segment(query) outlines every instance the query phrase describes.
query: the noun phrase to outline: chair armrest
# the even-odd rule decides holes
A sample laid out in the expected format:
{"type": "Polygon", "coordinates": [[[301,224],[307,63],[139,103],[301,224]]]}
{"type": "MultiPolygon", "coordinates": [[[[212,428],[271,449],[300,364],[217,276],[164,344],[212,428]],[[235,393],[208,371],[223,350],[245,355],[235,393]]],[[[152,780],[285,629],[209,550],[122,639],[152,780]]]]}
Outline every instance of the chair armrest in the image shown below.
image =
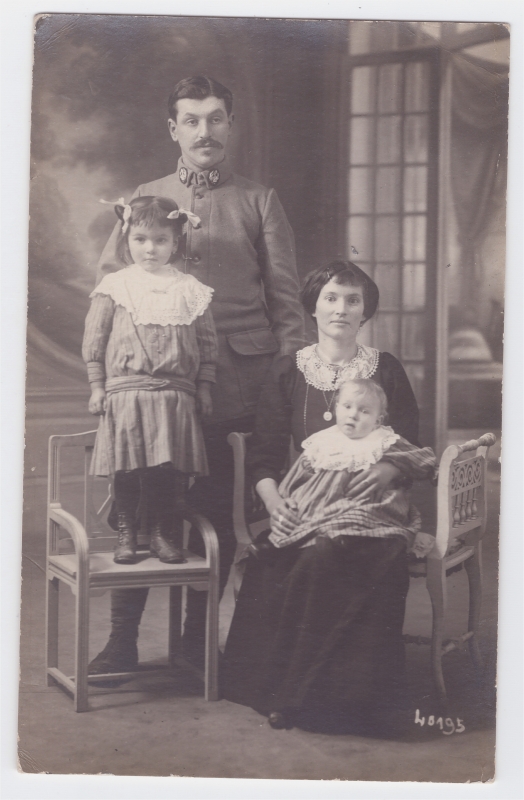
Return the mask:
{"type": "Polygon", "coordinates": [[[492,433],[487,433],[480,436],[478,440],[470,440],[459,446],[458,447],[459,452],[465,452],[475,450],[479,447],[490,447],[494,445],[497,441],[495,435],[492,433]]]}
{"type": "Polygon", "coordinates": [[[206,555],[211,571],[218,574],[219,568],[219,548],[217,536],[214,528],[208,519],[186,504],[181,505],[177,505],[177,512],[195,528],[199,532],[203,539],[206,551],[206,555]]]}
{"type": "Polygon", "coordinates": [[[49,519],[64,528],[70,534],[78,560],[78,574],[79,580],[82,579],[88,580],[89,572],[89,541],[84,527],[77,518],[65,510],[58,504],[50,504],[48,514],[49,519]]]}

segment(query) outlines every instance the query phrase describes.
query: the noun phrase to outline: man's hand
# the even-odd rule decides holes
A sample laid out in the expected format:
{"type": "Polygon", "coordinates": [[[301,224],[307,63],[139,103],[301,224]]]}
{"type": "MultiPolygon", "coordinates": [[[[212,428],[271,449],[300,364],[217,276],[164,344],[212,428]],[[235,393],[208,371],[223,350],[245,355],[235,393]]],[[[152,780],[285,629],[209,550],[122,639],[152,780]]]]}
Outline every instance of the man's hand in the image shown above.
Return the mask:
{"type": "Polygon", "coordinates": [[[211,383],[208,381],[198,381],[196,389],[196,405],[198,413],[204,418],[212,416],[213,407],[211,397],[211,383]]]}
{"type": "Polygon", "coordinates": [[[362,501],[375,502],[379,502],[392,480],[401,474],[399,469],[392,464],[387,462],[379,462],[368,469],[360,472],[351,480],[348,486],[347,498],[362,501]]]}
{"type": "Polygon", "coordinates": [[[106,395],[106,390],[102,387],[92,387],[91,395],[88,407],[90,413],[94,415],[102,415],[105,413],[107,404],[106,395]]]}

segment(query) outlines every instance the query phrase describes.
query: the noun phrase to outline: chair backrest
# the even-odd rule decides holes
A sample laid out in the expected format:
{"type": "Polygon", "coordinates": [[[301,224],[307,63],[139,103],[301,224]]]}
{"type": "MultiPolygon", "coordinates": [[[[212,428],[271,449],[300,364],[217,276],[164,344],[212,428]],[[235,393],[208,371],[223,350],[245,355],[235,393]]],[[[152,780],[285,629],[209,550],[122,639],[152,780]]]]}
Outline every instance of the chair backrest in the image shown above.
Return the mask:
{"type": "Polygon", "coordinates": [[[233,449],[234,467],[233,514],[234,531],[236,539],[239,544],[250,544],[258,534],[269,527],[269,522],[267,512],[252,490],[246,481],[245,470],[246,442],[250,434],[234,432],[228,435],[228,442],[233,449]]]}
{"type": "Polygon", "coordinates": [[[435,547],[430,557],[444,558],[459,536],[464,544],[472,544],[483,536],[486,525],[487,512],[486,491],[486,463],[489,449],[496,441],[496,437],[491,433],[486,433],[477,440],[471,440],[462,445],[450,445],[444,452],[440,461],[437,496],[437,530],[435,547]],[[472,531],[476,531],[473,536],[468,536],[472,531]]]}
{"type": "MultiPolygon", "coordinates": [[[[112,502],[112,488],[109,479],[97,478],[90,474],[91,459],[96,437],[96,430],[77,434],[51,436],[49,440],[48,459],[48,508],[62,506],[63,486],[62,463],[62,448],[83,448],[83,512],[81,521],[89,538],[91,551],[111,549],[117,536],[107,523],[107,518],[112,502]],[[103,495],[99,505],[96,501],[96,493],[103,495]]],[[[59,541],[58,528],[48,517],[47,529],[49,554],[58,554],[60,545],[67,546],[69,539],[65,537],[59,541]]]]}

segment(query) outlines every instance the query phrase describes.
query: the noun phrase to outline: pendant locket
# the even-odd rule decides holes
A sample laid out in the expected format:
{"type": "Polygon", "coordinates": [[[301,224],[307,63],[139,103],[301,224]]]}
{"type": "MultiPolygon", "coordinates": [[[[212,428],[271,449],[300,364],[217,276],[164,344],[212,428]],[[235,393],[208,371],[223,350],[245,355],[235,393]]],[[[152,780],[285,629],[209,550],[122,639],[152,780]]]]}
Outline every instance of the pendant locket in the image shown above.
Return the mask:
{"type": "Polygon", "coordinates": [[[333,414],[331,413],[332,412],[328,410],[323,413],[323,417],[325,421],[331,421],[333,417],[333,414]]]}

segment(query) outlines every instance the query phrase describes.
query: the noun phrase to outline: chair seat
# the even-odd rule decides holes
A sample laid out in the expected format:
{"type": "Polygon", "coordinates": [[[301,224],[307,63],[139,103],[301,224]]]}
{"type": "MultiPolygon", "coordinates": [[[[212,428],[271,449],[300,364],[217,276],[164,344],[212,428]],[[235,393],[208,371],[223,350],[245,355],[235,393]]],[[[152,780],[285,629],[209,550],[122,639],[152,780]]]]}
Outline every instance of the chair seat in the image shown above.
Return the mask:
{"type": "MultiPolygon", "coordinates": [[[[185,564],[166,564],[146,553],[139,554],[136,564],[116,564],[113,559],[113,552],[97,552],[89,555],[89,587],[148,586],[158,586],[186,584],[194,577],[196,581],[206,581],[209,569],[206,559],[184,550],[185,564]]],[[[72,553],[68,554],[50,556],[48,562],[50,577],[55,576],[72,584],[77,580],[78,561],[76,555],[72,553]]]]}
{"type": "MultiPolygon", "coordinates": [[[[454,548],[448,553],[444,559],[444,566],[446,573],[452,570],[461,568],[463,563],[475,553],[474,547],[461,544],[458,547],[454,548]]],[[[427,574],[427,558],[419,559],[411,553],[408,557],[408,566],[410,577],[425,577],[427,574]]]]}

